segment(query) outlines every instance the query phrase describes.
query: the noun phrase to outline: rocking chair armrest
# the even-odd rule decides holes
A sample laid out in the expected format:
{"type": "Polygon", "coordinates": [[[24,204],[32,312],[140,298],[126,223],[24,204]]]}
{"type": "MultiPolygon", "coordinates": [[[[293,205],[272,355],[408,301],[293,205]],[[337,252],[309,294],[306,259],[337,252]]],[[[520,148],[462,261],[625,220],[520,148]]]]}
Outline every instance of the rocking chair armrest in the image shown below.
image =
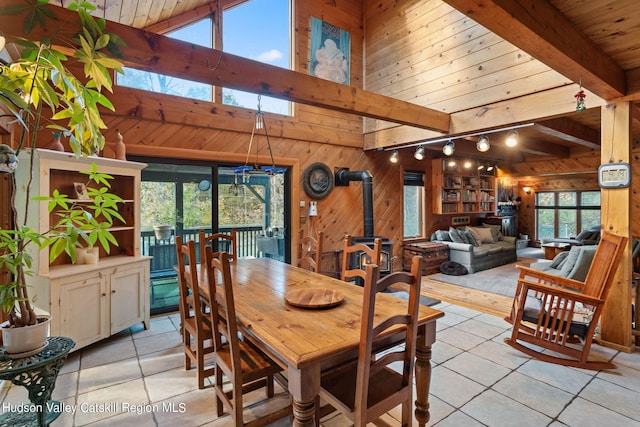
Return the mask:
{"type": "Polygon", "coordinates": [[[582,290],[584,287],[584,282],[549,273],[541,270],[536,270],[526,266],[516,265],[516,266],[520,271],[519,281],[525,279],[525,277],[530,278],[534,278],[538,280],[538,282],[544,282],[552,286],[564,288],[582,290]]]}
{"type": "Polygon", "coordinates": [[[543,294],[550,294],[565,299],[583,303],[584,304],[594,306],[605,303],[603,299],[598,298],[591,296],[572,290],[554,286],[525,279],[519,279],[518,284],[518,289],[517,294],[524,295],[530,290],[535,291],[538,295],[543,294]]]}

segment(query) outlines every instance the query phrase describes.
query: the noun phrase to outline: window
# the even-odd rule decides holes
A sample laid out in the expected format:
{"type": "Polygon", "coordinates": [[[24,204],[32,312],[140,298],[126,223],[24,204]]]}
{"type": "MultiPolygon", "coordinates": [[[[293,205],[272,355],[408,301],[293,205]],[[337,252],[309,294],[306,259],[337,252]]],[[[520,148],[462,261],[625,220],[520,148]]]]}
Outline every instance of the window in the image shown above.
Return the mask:
{"type": "Polygon", "coordinates": [[[589,228],[600,225],[600,191],[566,191],[562,192],[536,192],[536,211],[537,239],[560,237],[572,237],[589,228]]]}
{"type": "MultiPolygon", "coordinates": [[[[226,52],[286,69],[291,69],[291,25],[290,0],[251,0],[222,11],[222,50],[226,52]]],[[[145,71],[124,67],[125,74],[116,76],[118,85],[172,95],[185,97],[215,103],[213,89],[211,85],[145,71]]],[[[212,48],[215,31],[212,18],[208,17],[164,35],[201,46],[212,48]]],[[[222,103],[256,110],[258,102],[255,94],[228,88],[222,88],[222,103]]],[[[280,99],[261,96],[261,107],[263,111],[286,115],[290,115],[290,102],[280,99]]]]}
{"type": "MultiPolygon", "coordinates": [[[[291,35],[290,0],[252,0],[243,3],[238,6],[223,11],[223,50],[229,53],[290,70],[291,66],[290,56],[291,35]]],[[[242,107],[256,109],[258,95],[233,89],[223,88],[223,103],[242,107]]],[[[262,110],[285,115],[290,115],[290,102],[262,95],[262,110]]]]}
{"type": "Polygon", "coordinates": [[[404,172],[404,238],[423,237],[424,201],[424,173],[418,172],[404,172]]]}
{"type": "MultiPolygon", "coordinates": [[[[213,101],[213,95],[212,86],[207,84],[191,81],[155,73],[124,67],[124,75],[117,74],[117,84],[123,86],[161,93],[201,100],[210,102],[213,101]]],[[[185,41],[206,47],[212,48],[212,38],[213,24],[211,18],[207,18],[199,21],[175,31],[165,34],[169,37],[179,40],[185,41]]]]}

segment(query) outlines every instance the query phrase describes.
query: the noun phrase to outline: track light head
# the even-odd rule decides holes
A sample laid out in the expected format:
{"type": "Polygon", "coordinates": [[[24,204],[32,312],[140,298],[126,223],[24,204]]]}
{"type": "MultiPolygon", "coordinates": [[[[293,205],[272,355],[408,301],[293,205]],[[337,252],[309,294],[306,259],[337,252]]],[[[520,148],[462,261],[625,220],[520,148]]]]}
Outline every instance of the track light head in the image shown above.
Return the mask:
{"type": "Polygon", "coordinates": [[[396,163],[398,162],[399,154],[398,150],[393,150],[393,151],[390,158],[390,162],[392,163],[396,163]]]}
{"type": "Polygon", "coordinates": [[[449,156],[453,155],[455,151],[455,146],[454,142],[450,140],[443,148],[442,150],[444,155],[449,156]]]}
{"type": "Polygon", "coordinates": [[[419,160],[423,160],[424,158],[424,148],[421,144],[420,146],[418,146],[414,154],[415,159],[419,160]]]}
{"type": "Polygon", "coordinates": [[[511,130],[508,135],[506,140],[505,143],[508,147],[513,147],[517,145],[518,143],[518,139],[519,133],[515,130],[511,130]]]}
{"type": "Polygon", "coordinates": [[[476,146],[477,150],[480,152],[485,152],[489,150],[490,148],[490,144],[488,136],[484,135],[481,135],[478,140],[476,146]]]}

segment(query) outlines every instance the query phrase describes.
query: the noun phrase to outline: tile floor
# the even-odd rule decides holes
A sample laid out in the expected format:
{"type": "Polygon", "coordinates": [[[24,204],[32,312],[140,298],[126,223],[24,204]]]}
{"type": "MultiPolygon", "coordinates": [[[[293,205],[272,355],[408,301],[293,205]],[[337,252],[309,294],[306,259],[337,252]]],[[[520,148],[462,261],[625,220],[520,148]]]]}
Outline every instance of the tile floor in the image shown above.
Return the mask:
{"type": "MultiPolygon", "coordinates": [[[[455,426],[640,426],[640,353],[626,354],[596,345],[592,348],[592,355],[613,359],[618,369],[608,372],[595,372],[558,366],[530,359],[502,343],[509,326],[500,318],[451,304],[443,303],[435,307],[446,312],[445,318],[439,319],[437,341],[433,348],[433,369],[430,395],[431,419],[429,425],[442,427],[455,426]]],[[[178,328],[179,315],[153,317],[150,330],[143,330],[141,326],[131,328],[111,338],[71,354],[59,376],[53,397],[79,410],[75,413],[63,414],[52,426],[227,426],[232,424],[228,417],[216,418],[212,388],[197,390],[194,370],[184,371],[178,328]]],[[[26,390],[3,382],[0,386],[0,401],[15,404],[27,401],[26,390]]],[[[350,425],[341,415],[331,415],[323,420],[322,426],[333,427],[350,425]]],[[[398,425],[399,408],[385,415],[377,425],[398,425]]],[[[279,427],[289,425],[288,419],[275,424],[279,427]]],[[[261,400],[263,395],[253,394],[252,401],[261,400]]]]}

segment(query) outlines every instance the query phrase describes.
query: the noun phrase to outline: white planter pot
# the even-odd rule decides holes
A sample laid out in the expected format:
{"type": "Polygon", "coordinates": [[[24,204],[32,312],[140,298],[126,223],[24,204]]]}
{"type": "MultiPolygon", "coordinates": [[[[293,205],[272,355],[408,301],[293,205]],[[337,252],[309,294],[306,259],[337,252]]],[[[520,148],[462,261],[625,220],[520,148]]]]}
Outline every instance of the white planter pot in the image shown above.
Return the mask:
{"type": "Polygon", "coordinates": [[[38,315],[39,322],[34,325],[16,328],[10,327],[8,321],[1,324],[3,344],[5,353],[12,354],[17,354],[24,353],[39,349],[46,345],[46,339],[49,335],[49,324],[52,316],[44,315],[38,315]]]}
{"type": "Polygon", "coordinates": [[[157,240],[166,240],[170,239],[172,230],[172,226],[168,225],[158,225],[153,227],[154,229],[155,236],[157,240]]]}

